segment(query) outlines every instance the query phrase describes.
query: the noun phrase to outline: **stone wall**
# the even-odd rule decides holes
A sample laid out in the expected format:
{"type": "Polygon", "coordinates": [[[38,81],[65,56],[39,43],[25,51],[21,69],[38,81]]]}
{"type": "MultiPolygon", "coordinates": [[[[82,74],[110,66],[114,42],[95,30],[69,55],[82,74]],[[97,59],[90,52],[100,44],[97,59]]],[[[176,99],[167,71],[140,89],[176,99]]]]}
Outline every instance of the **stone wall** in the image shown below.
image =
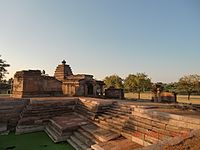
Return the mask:
{"type": "Polygon", "coordinates": [[[41,75],[41,71],[39,70],[30,70],[26,71],[17,71],[14,77],[13,88],[13,97],[17,98],[26,97],[47,96],[53,96],[57,95],[62,94],[62,89],[61,87],[62,83],[53,77],[41,75]]]}
{"type": "Polygon", "coordinates": [[[65,114],[74,112],[75,105],[77,104],[78,98],[74,98],[56,97],[52,97],[50,98],[31,98],[30,101],[23,110],[23,111],[20,116],[16,129],[16,134],[19,134],[32,132],[41,131],[43,130],[45,125],[48,123],[49,119],[50,119],[56,116],[61,116],[65,114]]]}
{"type": "Polygon", "coordinates": [[[109,88],[105,90],[105,97],[108,98],[122,99],[124,99],[124,93],[123,89],[121,89],[109,88]]]}
{"type": "Polygon", "coordinates": [[[132,133],[131,137],[129,136],[130,139],[135,142],[141,145],[146,146],[160,142],[170,138],[171,137],[183,137],[183,138],[188,136],[192,130],[200,129],[200,119],[182,116],[168,113],[160,112],[153,110],[144,109],[138,108],[134,108],[132,112],[132,114],[127,121],[127,122],[124,127],[127,128],[132,129],[132,133]]]}
{"type": "Polygon", "coordinates": [[[8,98],[10,99],[5,99],[1,98],[0,101],[0,123],[4,123],[7,124],[9,129],[11,129],[15,128],[20,117],[20,115],[22,111],[26,105],[29,101],[28,99],[23,99],[19,100],[8,98]]]}

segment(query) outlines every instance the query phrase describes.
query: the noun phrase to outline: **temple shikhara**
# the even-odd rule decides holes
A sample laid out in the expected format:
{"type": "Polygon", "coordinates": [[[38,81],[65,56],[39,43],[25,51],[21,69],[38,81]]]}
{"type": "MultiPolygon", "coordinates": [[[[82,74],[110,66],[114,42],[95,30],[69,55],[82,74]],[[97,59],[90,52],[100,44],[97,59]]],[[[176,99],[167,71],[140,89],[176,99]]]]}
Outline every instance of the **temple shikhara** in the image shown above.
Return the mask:
{"type": "Polygon", "coordinates": [[[58,65],[56,69],[53,78],[52,76],[48,76],[44,74],[39,70],[25,70],[16,72],[14,76],[13,89],[13,97],[17,98],[28,97],[53,96],[58,96],[62,95],[69,96],[86,96],[97,97],[103,94],[103,88],[104,82],[93,79],[93,75],[81,74],[76,74],[74,75],[70,66],[66,64],[66,60],[62,60],[62,64],[58,65]]]}

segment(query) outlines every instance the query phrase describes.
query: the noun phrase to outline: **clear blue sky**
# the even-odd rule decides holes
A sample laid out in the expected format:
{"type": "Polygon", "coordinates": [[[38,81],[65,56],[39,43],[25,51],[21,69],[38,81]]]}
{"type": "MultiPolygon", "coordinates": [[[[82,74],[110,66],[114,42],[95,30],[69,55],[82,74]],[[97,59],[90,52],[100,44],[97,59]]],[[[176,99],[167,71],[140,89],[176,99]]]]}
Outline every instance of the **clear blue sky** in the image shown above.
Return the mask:
{"type": "Polygon", "coordinates": [[[0,0],[0,53],[4,59],[12,65],[9,69],[10,74],[8,77],[12,76],[17,70],[32,69],[44,69],[49,75],[53,75],[56,66],[64,59],[71,65],[74,73],[84,73],[93,74],[95,78],[102,79],[108,75],[117,74],[122,77],[126,77],[129,73],[144,72],[150,76],[153,81],[159,81],[166,82],[177,81],[181,76],[195,73],[200,74],[200,0],[98,0],[4,0],[0,0]]]}

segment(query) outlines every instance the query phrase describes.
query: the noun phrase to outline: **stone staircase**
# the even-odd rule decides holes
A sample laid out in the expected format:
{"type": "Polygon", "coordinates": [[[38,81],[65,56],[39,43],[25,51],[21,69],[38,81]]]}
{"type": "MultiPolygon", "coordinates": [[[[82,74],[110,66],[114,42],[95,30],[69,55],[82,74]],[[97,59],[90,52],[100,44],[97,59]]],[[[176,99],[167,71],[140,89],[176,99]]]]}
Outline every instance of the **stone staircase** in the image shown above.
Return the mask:
{"type": "Polygon", "coordinates": [[[53,117],[45,127],[45,131],[48,135],[55,143],[59,142],[66,141],[72,133],[72,132],[77,130],[80,126],[87,124],[87,121],[85,119],[81,118],[75,114],[73,113],[69,113],[69,114],[61,116],[55,117],[53,117]]]}
{"type": "Polygon", "coordinates": [[[40,131],[44,130],[44,126],[50,121],[48,120],[56,116],[60,116],[65,114],[73,112],[74,108],[75,102],[74,100],[41,100],[43,101],[37,100],[31,100],[29,104],[25,106],[25,107],[21,113],[20,115],[20,119],[18,122],[16,129],[16,134],[20,134],[33,132],[40,131]]]}
{"type": "MultiPolygon", "coordinates": [[[[124,125],[127,121],[128,120],[132,110],[130,106],[118,103],[114,103],[114,104],[103,111],[98,112],[96,113],[94,118],[91,119],[89,124],[82,126],[77,130],[73,132],[73,134],[66,140],[77,150],[108,150],[113,149],[120,150],[120,145],[117,144],[122,143],[126,143],[131,148],[135,147],[133,148],[141,147],[140,145],[132,141],[121,136],[121,132],[123,132],[123,129],[124,125]]],[[[84,116],[88,118],[86,113],[84,116]]],[[[84,114],[84,112],[81,113],[84,114]]]]}
{"type": "Polygon", "coordinates": [[[112,107],[108,109],[104,112],[98,115],[96,119],[95,120],[95,124],[99,126],[121,134],[124,125],[127,121],[128,120],[132,110],[131,111],[131,107],[128,105],[126,105],[118,103],[114,103],[112,107]]]}
{"type": "Polygon", "coordinates": [[[159,122],[163,120],[156,119],[158,120],[156,121],[151,119],[153,118],[149,117],[148,118],[148,114],[139,113],[140,108],[136,107],[141,107],[143,111],[144,110],[148,110],[150,107],[145,106],[140,106],[134,107],[134,108],[126,104],[116,103],[114,103],[113,106],[102,113],[99,113],[94,122],[98,126],[108,130],[113,131],[134,142],[137,143],[142,146],[146,146],[158,143],[159,142],[175,136],[181,136],[186,133],[186,134],[191,131],[183,127],[179,129],[174,126],[168,125],[167,126],[167,122],[159,122]]]}
{"type": "Polygon", "coordinates": [[[92,123],[89,123],[89,124],[81,126],[78,130],[74,131],[72,135],[71,135],[69,139],[67,139],[68,143],[69,143],[77,150],[90,150],[95,149],[93,150],[98,150],[97,145],[101,143],[105,143],[111,140],[113,140],[119,137],[121,135],[109,130],[104,129],[99,127],[92,123]]]}

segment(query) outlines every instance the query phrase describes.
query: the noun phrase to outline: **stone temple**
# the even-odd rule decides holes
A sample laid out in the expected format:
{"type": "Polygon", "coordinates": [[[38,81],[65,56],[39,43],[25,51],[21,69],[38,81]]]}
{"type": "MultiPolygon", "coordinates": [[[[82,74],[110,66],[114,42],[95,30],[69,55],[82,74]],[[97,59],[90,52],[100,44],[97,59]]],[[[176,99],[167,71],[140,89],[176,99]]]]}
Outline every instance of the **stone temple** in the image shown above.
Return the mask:
{"type": "Polygon", "coordinates": [[[42,74],[40,70],[25,70],[16,72],[14,76],[13,89],[13,97],[17,98],[28,97],[54,96],[58,96],[62,95],[69,96],[86,96],[97,97],[102,95],[103,88],[104,82],[93,79],[93,75],[82,74],[78,74],[74,75],[70,66],[66,64],[66,60],[62,60],[62,64],[58,65],[55,71],[54,76],[54,77],[42,74]]]}

